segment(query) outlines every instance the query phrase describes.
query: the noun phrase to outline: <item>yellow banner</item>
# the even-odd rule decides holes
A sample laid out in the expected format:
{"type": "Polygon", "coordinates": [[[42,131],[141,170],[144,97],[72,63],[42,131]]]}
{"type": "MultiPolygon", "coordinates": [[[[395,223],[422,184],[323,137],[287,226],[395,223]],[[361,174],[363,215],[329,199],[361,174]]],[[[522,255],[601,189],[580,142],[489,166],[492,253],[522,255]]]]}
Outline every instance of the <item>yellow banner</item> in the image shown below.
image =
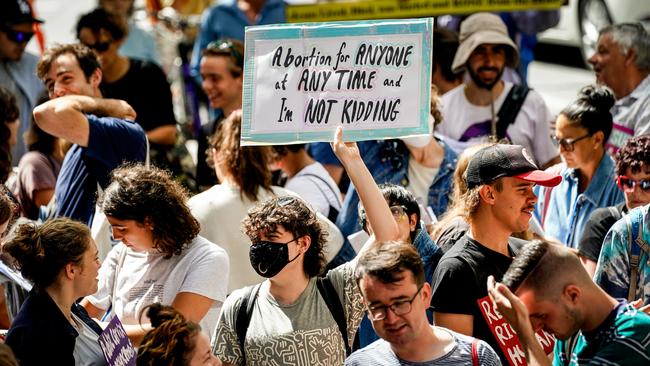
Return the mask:
{"type": "Polygon", "coordinates": [[[527,10],[536,9],[545,10],[558,8],[566,1],[562,0],[364,0],[360,1],[353,1],[322,3],[310,5],[293,5],[287,6],[287,22],[294,23],[381,19],[412,18],[451,14],[466,14],[484,11],[494,12],[527,10]]]}

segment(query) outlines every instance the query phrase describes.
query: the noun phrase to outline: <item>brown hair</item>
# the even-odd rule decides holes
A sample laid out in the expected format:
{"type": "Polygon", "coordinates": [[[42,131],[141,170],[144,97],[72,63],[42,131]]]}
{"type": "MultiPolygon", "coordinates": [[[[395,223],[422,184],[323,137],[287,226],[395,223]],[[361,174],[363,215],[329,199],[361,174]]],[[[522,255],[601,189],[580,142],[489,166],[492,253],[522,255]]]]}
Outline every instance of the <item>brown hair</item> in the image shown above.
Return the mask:
{"type": "Polygon", "coordinates": [[[243,74],[244,54],[244,44],[238,40],[230,39],[221,39],[209,43],[205,49],[201,52],[203,57],[226,57],[228,60],[227,64],[228,70],[233,78],[239,77],[243,74]]]}
{"type": "Polygon", "coordinates": [[[415,282],[418,287],[422,286],[425,282],[424,267],[421,257],[413,245],[400,242],[391,241],[391,242],[376,243],[369,248],[359,257],[356,268],[354,273],[357,285],[365,275],[373,276],[383,283],[388,284],[398,282],[404,277],[403,272],[408,270],[412,272],[415,282]]]}
{"type": "Polygon", "coordinates": [[[13,259],[12,265],[20,270],[21,274],[38,288],[43,289],[54,283],[62,269],[69,263],[80,264],[84,253],[89,247],[91,239],[90,231],[86,225],[66,218],[58,218],[47,221],[38,227],[35,223],[28,223],[20,225],[16,231],[15,235],[3,248],[13,259]]]}
{"type": "Polygon", "coordinates": [[[324,249],[327,239],[327,232],[320,223],[316,214],[302,199],[292,196],[274,197],[249,209],[247,217],[242,222],[244,231],[253,243],[259,241],[262,235],[266,235],[277,232],[279,227],[293,234],[296,238],[308,235],[311,239],[311,244],[305,254],[303,270],[310,278],[321,274],[325,266],[326,261],[324,253],[324,249]]]}
{"type": "Polygon", "coordinates": [[[5,182],[9,176],[12,170],[12,156],[11,147],[9,141],[11,137],[11,131],[7,124],[15,122],[19,117],[19,109],[14,94],[0,85],[0,118],[3,118],[0,122],[0,181],[5,182]]]}
{"type": "Polygon", "coordinates": [[[241,113],[234,112],[220,124],[216,132],[210,139],[210,144],[216,151],[216,162],[211,160],[212,155],[208,150],[208,163],[217,164],[225,168],[226,172],[241,190],[239,195],[243,200],[244,196],[251,201],[257,201],[259,188],[271,191],[272,175],[267,165],[273,160],[273,153],[270,146],[240,146],[241,130],[241,113]]]}
{"type": "Polygon", "coordinates": [[[150,320],[153,329],[146,333],[138,348],[136,364],[144,366],[183,366],[188,365],[196,344],[196,337],[201,330],[199,325],[191,321],[186,320],[184,316],[172,307],[163,305],[159,303],[153,303],[144,308],[141,313],[145,313],[150,320]]]}
{"type": "Polygon", "coordinates": [[[37,65],[37,75],[41,80],[45,79],[50,69],[53,62],[60,56],[66,54],[70,54],[74,56],[87,79],[89,79],[96,70],[101,68],[96,54],[91,49],[84,45],[80,44],[66,44],[64,45],[56,45],[46,50],[37,65]]]}
{"type": "Polygon", "coordinates": [[[172,179],[169,172],[154,167],[148,168],[142,165],[127,165],[119,167],[112,172],[112,180],[110,184],[99,197],[98,204],[106,215],[122,220],[133,220],[143,225],[148,218],[153,225],[153,246],[168,258],[181,253],[199,233],[200,229],[199,223],[191,213],[187,204],[188,193],[179,183],[172,179]]]}

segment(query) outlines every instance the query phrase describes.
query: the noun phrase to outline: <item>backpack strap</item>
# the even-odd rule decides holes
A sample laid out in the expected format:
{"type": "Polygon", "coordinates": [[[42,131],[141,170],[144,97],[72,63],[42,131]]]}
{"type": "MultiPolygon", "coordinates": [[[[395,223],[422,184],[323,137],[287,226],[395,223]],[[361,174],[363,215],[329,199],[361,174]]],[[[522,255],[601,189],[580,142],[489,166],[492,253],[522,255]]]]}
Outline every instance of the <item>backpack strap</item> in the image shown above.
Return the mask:
{"type": "Polygon", "coordinates": [[[320,294],[336,322],[342,337],[345,346],[346,356],[351,355],[351,349],[349,345],[347,333],[347,322],[344,314],[344,310],[339,297],[334,287],[329,278],[325,277],[317,277],[316,283],[320,294]]]}
{"type": "Polygon", "coordinates": [[[639,209],[631,212],[626,216],[626,220],[628,231],[629,254],[630,260],[630,280],[627,300],[630,302],[635,300],[639,277],[639,269],[641,250],[643,250],[650,255],[650,247],[643,237],[643,216],[644,209],[639,209]]]}
{"type": "Polygon", "coordinates": [[[500,140],[506,137],[506,131],[509,125],[514,122],[523,104],[530,89],[526,85],[520,84],[512,87],[508,94],[497,115],[498,116],[496,129],[497,135],[497,139],[500,140]]]}
{"type": "Polygon", "coordinates": [[[261,286],[261,283],[256,285],[246,287],[242,296],[241,302],[236,312],[235,326],[243,360],[242,365],[246,365],[245,348],[245,338],[251,318],[254,305],[261,286]]]}
{"type": "Polygon", "coordinates": [[[622,214],[616,206],[609,206],[607,207],[611,215],[615,220],[616,221],[620,220],[622,218],[622,214]]]}
{"type": "MultiPolygon", "coordinates": [[[[329,207],[329,213],[327,218],[331,221],[335,223],[339,213],[339,210],[330,203],[330,200],[327,195],[320,186],[320,185],[316,183],[316,186],[328,203],[329,207]]],[[[312,177],[317,179],[324,183],[328,188],[334,197],[339,197],[335,190],[331,187],[327,181],[321,177],[315,174],[307,173],[299,175],[305,177],[312,177]]]]}
{"type": "Polygon", "coordinates": [[[478,351],[478,344],[479,340],[475,338],[474,338],[472,342],[471,348],[472,358],[472,365],[475,366],[480,366],[479,362],[478,351]]]}

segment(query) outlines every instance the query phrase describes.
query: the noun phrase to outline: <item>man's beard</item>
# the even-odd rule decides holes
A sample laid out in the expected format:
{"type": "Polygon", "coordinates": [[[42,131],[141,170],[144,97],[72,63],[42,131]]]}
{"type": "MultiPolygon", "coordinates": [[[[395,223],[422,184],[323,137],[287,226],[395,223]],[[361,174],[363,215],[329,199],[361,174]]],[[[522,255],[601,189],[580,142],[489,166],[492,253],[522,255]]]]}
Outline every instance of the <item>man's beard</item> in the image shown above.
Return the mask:
{"type": "Polygon", "coordinates": [[[466,67],[471,78],[476,85],[480,88],[490,90],[500,81],[504,71],[505,67],[501,68],[500,70],[495,67],[481,67],[475,72],[470,67],[466,67]],[[496,71],[497,74],[493,81],[489,83],[484,82],[478,74],[482,71],[496,71]]]}

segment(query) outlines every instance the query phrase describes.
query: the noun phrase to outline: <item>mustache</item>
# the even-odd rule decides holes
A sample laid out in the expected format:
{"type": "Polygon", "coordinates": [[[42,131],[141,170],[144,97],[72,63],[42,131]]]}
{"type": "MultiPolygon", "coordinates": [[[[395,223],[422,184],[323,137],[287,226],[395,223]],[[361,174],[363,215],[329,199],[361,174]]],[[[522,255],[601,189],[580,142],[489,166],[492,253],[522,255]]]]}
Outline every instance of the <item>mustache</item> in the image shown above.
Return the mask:
{"type": "Polygon", "coordinates": [[[499,69],[492,67],[481,67],[477,69],[477,72],[487,71],[491,71],[497,73],[499,72],[499,69]]]}

